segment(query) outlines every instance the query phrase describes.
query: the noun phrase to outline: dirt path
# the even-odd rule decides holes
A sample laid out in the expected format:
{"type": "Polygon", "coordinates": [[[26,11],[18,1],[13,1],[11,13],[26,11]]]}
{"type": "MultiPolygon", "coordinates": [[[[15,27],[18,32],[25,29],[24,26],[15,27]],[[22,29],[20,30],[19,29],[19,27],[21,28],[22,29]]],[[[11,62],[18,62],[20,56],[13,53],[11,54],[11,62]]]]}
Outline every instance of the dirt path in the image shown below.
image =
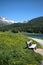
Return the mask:
{"type": "Polygon", "coordinates": [[[41,61],[41,65],[43,65],[43,61],[41,61]]]}
{"type": "Polygon", "coordinates": [[[41,54],[43,57],[43,49],[38,49],[34,50],[35,52],[41,54]]]}
{"type": "Polygon", "coordinates": [[[31,38],[34,40],[39,43],[43,46],[43,40],[35,38],[31,38]]]}
{"type": "MultiPolygon", "coordinates": [[[[39,43],[43,46],[43,40],[34,38],[31,38],[34,40],[39,43]]],[[[43,49],[38,49],[34,50],[35,52],[41,54],[43,57],[43,49]]],[[[43,65],[43,60],[42,60],[40,65],[43,65]]]]}
{"type": "MultiPolygon", "coordinates": [[[[39,43],[43,46],[43,40],[34,38],[31,38],[34,40],[39,43]]],[[[34,50],[35,52],[40,54],[43,55],[43,49],[38,49],[34,50]]]]}
{"type": "MultiPolygon", "coordinates": [[[[43,57],[43,49],[38,49],[34,50],[35,52],[41,54],[43,57]]],[[[43,65],[43,60],[42,60],[40,65],[43,65]]]]}

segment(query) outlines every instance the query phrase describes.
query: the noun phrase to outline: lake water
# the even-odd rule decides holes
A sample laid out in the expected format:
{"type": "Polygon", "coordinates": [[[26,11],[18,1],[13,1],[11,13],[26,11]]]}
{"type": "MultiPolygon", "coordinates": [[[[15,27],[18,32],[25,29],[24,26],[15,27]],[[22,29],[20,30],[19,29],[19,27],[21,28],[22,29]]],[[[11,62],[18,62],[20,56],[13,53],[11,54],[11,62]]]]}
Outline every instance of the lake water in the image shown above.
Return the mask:
{"type": "Polygon", "coordinates": [[[30,33],[28,34],[23,34],[26,36],[37,38],[43,38],[43,34],[36,34],[30,33]]]}

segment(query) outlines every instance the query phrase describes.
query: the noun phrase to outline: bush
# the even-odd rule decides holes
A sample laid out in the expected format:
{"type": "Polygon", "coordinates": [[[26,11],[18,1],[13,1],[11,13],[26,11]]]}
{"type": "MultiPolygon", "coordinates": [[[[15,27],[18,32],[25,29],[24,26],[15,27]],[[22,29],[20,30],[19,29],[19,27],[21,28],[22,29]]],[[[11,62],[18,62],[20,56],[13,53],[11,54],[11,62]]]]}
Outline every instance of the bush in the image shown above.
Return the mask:
{"type": "Polygon", "coordinates": [[[18,30],[14,29],[11,31],[14,33],[18,33],[18,30]]]}

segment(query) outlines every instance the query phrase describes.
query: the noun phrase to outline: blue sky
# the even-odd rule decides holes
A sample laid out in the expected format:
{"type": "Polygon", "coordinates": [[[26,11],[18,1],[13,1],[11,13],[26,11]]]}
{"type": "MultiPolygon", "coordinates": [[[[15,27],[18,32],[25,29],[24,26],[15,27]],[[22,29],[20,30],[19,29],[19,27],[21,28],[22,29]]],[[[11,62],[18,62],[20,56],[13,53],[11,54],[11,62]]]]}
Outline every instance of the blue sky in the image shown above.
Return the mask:
{"type": "Polygon", "coordinates": [[[0,16],[3,16],[9,19],[14,20],[18,22],[23,22],[21,21],[29,20],[33,18],[40,17],[38,16],[43,16],[43,0],[0,0],[0,16]]]}

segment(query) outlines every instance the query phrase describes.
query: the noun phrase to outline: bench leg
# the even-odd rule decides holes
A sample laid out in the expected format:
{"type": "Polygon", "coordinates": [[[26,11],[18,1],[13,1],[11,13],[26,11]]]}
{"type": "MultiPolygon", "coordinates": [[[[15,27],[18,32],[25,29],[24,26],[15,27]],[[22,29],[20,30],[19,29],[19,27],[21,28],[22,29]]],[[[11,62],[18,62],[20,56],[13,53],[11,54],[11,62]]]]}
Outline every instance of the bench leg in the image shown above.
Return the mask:
{"type": "Polygon", "coordinates": [[[36,51],[36,46],[35,49],[36,51]]]}

